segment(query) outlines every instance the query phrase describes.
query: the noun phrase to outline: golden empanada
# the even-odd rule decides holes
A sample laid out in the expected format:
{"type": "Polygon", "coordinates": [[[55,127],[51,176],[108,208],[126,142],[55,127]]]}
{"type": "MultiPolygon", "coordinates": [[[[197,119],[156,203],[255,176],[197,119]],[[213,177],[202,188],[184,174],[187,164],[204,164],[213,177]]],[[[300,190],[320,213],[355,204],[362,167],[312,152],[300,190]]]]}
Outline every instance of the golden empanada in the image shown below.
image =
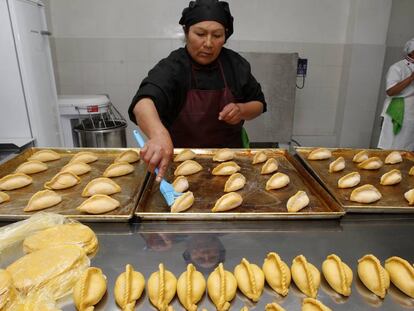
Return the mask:
{"type": "Polygon", "coordinates": [[[402,175],[400,171],[401,170],[394,169],[382,175],[380,180],[380,184],[383,185],[394,185],[400,183],[402,179],[402,175]]]}
{"type": "Polygon", "coordinates": [[[107,288],[107,283],[106,276],[103,274],[101,269],[94,267],[90,267],[84,272],[76,283],[74,287],[72,296],[78,311],[83,311],[94,310],[94,306],[102,299],[106,292],[107,288]]]}
{"type": "Polygon", "coordinates": [[[85,187],[82,193],[83,198],[84,197],[88,197],[97,194],[111,195],[117,193],[121,192],[121,187],[114,181],[113,180],[106,177],[99,177],[101,178],[96,178],[90,181],[85,187]]]}
{"type": "Polygon", "coordinates": [[[0,204],[10,200],[10,196],[7,193],[0,191],[0,204]]]}
{"type": "Polygon", "coordinates": [[[202,273],[196,270],[194,266],[190,262],[187,266],[186,272],[182,273],[178,280],[177,285],[177,294],[180,301],[186,310],[197,311],[197,306],[196,304],[200,301],[204,294],[206,289],[206,281],[202,273]]]}
{"type": "Polygon", "coordinates": [[[240,167],[237,163],[233,161],[228,161],[230,162],[225,162],[218,165],[212,170],[212,174],[215,175],[223,176],[235,174],[236,172],[240,171],[241,168],[240,167]]]}
{"type": "Polygon", "coordinates": [[[224,188],[224,192],[231,192],[236,191],[241,189],[245,186],[246,182],[246,178],[241,174],[239,173],[235,173],[230,176],[226,182],[224,188]]]}
{"type": "Polygon", "coordinates": [[[120,206],[120,202],[112,198],[107,195],[99,194],[95,194],[86,200],[80,205],[76,208],[79,211],[86,212],[92,214],[100,214],[108,212],[113,210],[120,206]]]}
{"type": "Polygon", "coordinates": [[[189,184],[188,179],[184,176],[179,176],[172,182],[175,191],[177,192],[181,192],[182,193],[189,189],[189,184]]]}
{"type": "Polygon", "coordinates": [[[408,201],[409,205],[414,205],[414,189],[411,189],[404,193],[404,196],[407,201],[408,201]]]}
{"type": "Polygon", "coordinates": [[[188,209],[193,205],[194,201],[194,196],[192,192],[190,191],[188,191],[184,193],[177,198],[175,200],[172,206],[171,207],[171,211],[172,213],[176,213],[184,211],[188,209]]]}
{"type": "Polygon", "coordinates": [[[228,161],[233,159],[235,154],[232,150],[227,148],[223,148],[223,149],[218,150],[213,157],[213,161],[219,162],[223,162],[228,161]]]}
{"type": "Polygon", "coordinates": [[[98,160],[98,156],[95,154],[91,152],[87,151],[83,151],[75,154],[71,159],[69,163],[79,162],[90,163],[95,161],[98,160]]]}
{"type": "Polygon", "coordinates": [[[355,202],[362,203],[366,203],[366,204],[375,202],[381,199],[382,196],[379,190],[372,185],[368,184],[361,186],[353,190],[350,196],[350,200],[355,202]]]}
{"type": "Polygon", "coordinates": [[[310,201],[308,196],[306,192],[304,191],[298,191],[295,195],[289,198],[287,202],[287,208],[288,212],[297,212],[302,209],[306,207],[309,203],[310,201]]]}
{"type": "Polygon", "coordinates": [[[409,171],[409,175],[412,176],[414,176],[414,166],[412,166],[409,171]]]}
{"type": "Polygon", "coordinates": [[[152,273],[147,283],[147,291],[149,298],[151,302],[158,310],[163,311],[167,311],[168,305],[174,297],[176,292],[177,280],[173,273],[165,269],[163,264],[161,263],[157,272],[152,273]]]}
{"type": "Polygon", "coordinates": [[[80,183],[80,178],[74,174],[70,172],[61,172],[57,174],[52,178],[52,179],[44,184],[44,187],[47,189],[60,190],[69,188],[74,186],[80,183]]]}
{"type": "Polygon", "coordinates": [[[192,150],[188,149],[185,149],[180,152],[180,153],[176,155],[173,161],[176,162],[182,162],[187,160],[191,160],[195,158],[196,156],[196,155],[192,150]]]}
{"type": "Polygon", "coordinates": [[[268,158],[265,152],[263,151],[258,151],[260,152],[256,152],[253,157],[252,164],[257,164],[265,162],[268,158]]]}
{"type": "Polygon", "coordinates": [[[323,148],[318,148],[313,150],[309,153],[309,154],[307,158],[309,160],[322,160],[329,159],[332,155],[331,151],[329,149],[323,148]]]}
{"type": "Polygon", "coordinates": [[[32,183],[33,181],[32,177],[22,173],[13,173],[15,174],[11,174],[7,175],[0,179],[0,190],[7,190],[5,191],[18,189],[26,186],[32,183]]]}
{"type": "Polygon", "coordinates": [[[38,173],[44,171],[48,169],[48,165],[46,163],[36,160],[31,160],[33,161],[29,161],[25,162],[18,166],[16,170],[14,171],[17,173],[23,173],[28,175],[38,173]]]}
{"type": "Polygon", "coordinates": [[[302,306],[301,311],[333,311],[319,301],[313,298],[304,298],[302,304],[302,306]]]}
{"type": "Polygon", "coordinates": [[[208,295],[216,307],[217,311],[226,311],[230,309],[230,303],[234,298],[236,294],[237,288],[237,281],[233,274],[226,270],[225,271],[222,263],[221,262],[209,276],[207,280],[208,295]]]}
{"type": "Polygon", "coordinates": [[[135,310],[135,306],[136,302],[141,296],[145,287],[145,279],[143,275],[139,272],[134,270],[133,265],[127,264],[124,272],[119,275],[116,280],[114,288],[114,292],[115,300],[118,306],[123,310],[127,311],[131,310],[131,311],[135,310]]]}
{"type": "Polygon", "coordinates": [[[62,158],[61,157],[60,154],[52,150],[42,150],[35,152],[35,153],[27,159],[30,161],[37,160],[37,161],[46,162],[57,160],[62,158]]]}
{"type": "Polygon", "coordinates": [[[277,253],[271,252],[267,254],[262,267],[266,280],[270,287],[280,295],[285,296],[288,294],[289,288],[291,281],[291,275],[290,270],[288,266],[280,257],[277,253]]]}
{"type": "Polygon", "coordinates": [[[342,156],[340,157],[339,157],[334,161],[329,164],[329,172],[331,173],[341,171],[345,168],[345,160],[342,156]]]}
{"type": "Polygon", "coordinates": [[[383,165],[383,163],[380,158],[376,157],[371,157],[366,160],[358,164],[358,168],[364,169],[367,170],[376,170],[382,167],[383,165]]]}
{"type": "Polygon", "coordinates": [[[177,167],[174,172],[174,176],[185,176],[194,174],[199,172],[203,169],[201,165],[197,162],[193,160],[186,160],[177,167]]]}
{"type": "MultiPolygon", "coordinates": [[[[249,311],[248,307],[244,306],[245,307],[241,307],[243,308],[239,311],[249,311]]],[[[205,309],[204,311],[206,311],[205,309]]]]}
{"type": "Polygon", "coordinates": [[[338,293],[345,296],[351,296],[351,286],[353,277],[353,273],[349,266],[343,262],[337,255],[333,254],[328,256],[322,265],[322,271],[325,278],[330,286],[338,293]]]}
{"type": "Polygon", "coordinates": [[[273,173],[278,170],[278,165],[279,167],[278,161],[274,158],[269,158],[263,165],[261,169],[261,174],[269,174],[273,173]]]}
{"type": "Polygon", "coordinates": [[[52,190],[43,190],[35,193],[30,199],[27,205],[24,209],[25,212],[35,211],[45,209],[54,206],[58,204],[62,201],[62,197],[58,194],[52,190]]]}
{"type": "Polygon", "coordinates": [[[0,310],[4,310],[4,311],[8,310],[8,306],[12,304],[14,299],[16,298],[16,294],[15,289],[13,285],[12,278],[9,272],[5,270],[1,269],[0,270],[0,310]]]}
{"type": "Polygon", "coordinates": [[[402,162],[403,160],[400,152],[396,151],[392,151],[391,153],[387,155],[384,162],[386,163],[384,164],[396,164],[402,162]]]}
{"type": "Polygon", "coordinates": [[[238,287],[244,295],[250,299],[255,302],[259,301],[259,300],[264,288],[264,280],[265,280],[263,271],[257,265],[249,263],[244,257],[240,264],[235,267],[234,271],[234,275],[237,281],[238,287]]]}
{"type": "Polygon", "coordinates": [[[274,302],[272,303],[270,303],[265,306],[265,311],[285,311],[285,309],[278,304],[274,302]]]}
{"type": "Polygon", "coordinates": [[[212,207],[212,212],[222,212],[230,210],[235,208],[241,205],[243,201],[243,199],[240,194],[239,194],[235,192],[231,192],[224,195],[217,200],[213,208],[212,207]]]}
{"type": "Polygon", "coordinates": [[[368,159],[369,158],[369,154],[368,151],[364,150],[361,151],[354,155],[353,160],[353,162],[358,163],[360,163],[368,159]]]}
{"type": "Polygon", "coordinates": [[[317,296],[318,289],[320,285],[320,273],[318,269],[313,265],[307,261],[303,255],[299,255],[293,259],[291,269],[292,278],[297,286],[300,290],[302,292],[307,296],[313,298],[317,296]]]}
{"type": "Polygon", "coordinates": [[[266,186],[266,190],[280,189],[286,186],[290,183],[290,179],[289,176],[283,173],[278,172],[271,176],[271,178],[267,181],[266,186]]]}
{"type": "Polygon", "coordinates": [[[352,172],[342,177],[338,180],[338,188],[351,188],[356,186],[360,183],[361,179],[359,172],[352,172]]]}
{"type": "Polygon", "coordinates": [[[85,174],[91,171],[91,167],[87,164],[83,162],[71,162],[73,163],[69,163],[62,168],[60,172],[70,172],[78,176],[85,174]]]}
{"type": "Polygon", "coordinates": [[[115,162],[107,167],[103,174],[104,177],[118,177],[126,175],[132,173],[134,170],[134,166],[130,164],[127,162],[115,162]]]}
{"type": "Polygon", "coordinates": [[[391,282],[399,289],[407,295],[412,298],[414,298],[414,267],[407,261],[399,257],[394,256],[387,259],[385,263],[385,268],[389,274],[391,282]]]}
{"type": "Polygon", "coordinates": [[[379,260],[373,255],[370,254],[365,256],[358,260],[358,275],[363,284],[372,292],[381,298],[384,298],[388,289],[390,285],[390,280],[388,272],[383,268],[379,260]]]}
{"type": "Polygon", "coordinates": [[[123,152],[116,157],[114,161],[115,163],[118,162],[125,162],[132,163],[137,162],[140,158],[139,152],[138,150],[130,149],[123,152]]]}

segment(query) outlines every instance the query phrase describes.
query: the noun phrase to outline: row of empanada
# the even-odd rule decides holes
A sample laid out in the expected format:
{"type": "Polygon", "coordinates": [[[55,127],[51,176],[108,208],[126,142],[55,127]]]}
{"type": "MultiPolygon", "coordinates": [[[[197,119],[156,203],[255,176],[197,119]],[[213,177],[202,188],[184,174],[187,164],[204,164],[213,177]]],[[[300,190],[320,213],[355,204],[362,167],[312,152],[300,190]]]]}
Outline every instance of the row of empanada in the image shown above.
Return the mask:
{"type": "MultiPolygon", "coordinates": [[[[216,152],[213,156],[213,161],[218,162],[224,162],[229,161],[234,159],[235,155],[235,151],[232,150],[227,148],[224,148],[217,151],[216,152]]],[[[192,150],[188,149],[185,149],[175,156],[174,161],[175,162],[183,162],[187,160],[193,160],[196,156],[196,155],[192,150]]],[[[252,164],[257,164],[262,163],[266,161],[268,157],[264,151],[259,151],[254,154],[252,161],[252,164]]]]}

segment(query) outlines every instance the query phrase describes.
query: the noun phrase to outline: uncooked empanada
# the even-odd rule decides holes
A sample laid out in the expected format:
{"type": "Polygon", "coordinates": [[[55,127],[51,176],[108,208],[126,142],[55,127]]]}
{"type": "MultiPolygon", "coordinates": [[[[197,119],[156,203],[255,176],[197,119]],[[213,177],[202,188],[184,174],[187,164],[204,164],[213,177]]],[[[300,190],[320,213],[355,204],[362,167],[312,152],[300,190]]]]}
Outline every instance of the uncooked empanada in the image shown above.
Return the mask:
{"type": "Polygon", "coordinates": [[[412,298],[414,298],[414,267],[407,261],[399,257],[394,256],[387,259],[385,263],[385,268],[389,275],[391,282],[399,289],[407,295],[412,298]]]}
{"type": "Polygon", "coordinates": [[[194,174],[199,172],[202,170],[202,166],[197,162],[193,160],[186,160],[177,167],[174,172],[174,176],[185,176],[194,174]]]}
{"type": "Polygon", "coordinates": [[[16,170],[14,171],[17,173],[23,173],[28,175],[38,173],[44,171],[48,169],[48,165],[46,163],[36,160],[31,160],[33,161],[29,161],[25,162],[18,166],[16,170]]]}
{"type": "Polygon", "coordinates": [[[172,213],[176,213],[184,211],[188,209],[193,205],[194,201],[194,197],[193,192],[189,191],[188,191],[184,193],[177,198],[175,200],[172,206],[171,207],[171,211],[172,213]]]}
{"type": "Polygon", "coordinates": [[[328,283],[336,292],[345,296],[351,296],[351,286],[353,277],[353,273],[349,266],[343,262],[337,255],[333,254],[328,256],[322,265],[322,271],[324,276],[328,283]]]}
{"type": "Polygon", "coordinates": [[[24,209],[25,212],[35,211],[45,209],[54,206],[58,204],[62,201],[62,197],[54,191],[52,190],[43,190],[35,193],[30,199],[27,205],[24,209]]]}
{"type": "Polygon", "coordinates": [[[60,172],[70,172],[78,176],[85,174],[91,171],[91,167],[87,164],[83,162],[72,162],[74,163],[69,163],[62,168],[60,172]]]}
{"type": "Polygon", "coordinates": [[[246,182],[246,178],[241,174],[239,173],[235,173],[230,176],[226,182],[224,188],[224,192],[231,192],[236,191],[241,189],[245,186],[246,182]]]}
{"type": "Polygon", "coordinates": [[[345,160],[342,156],[340,157],[339,157],[334,161],[329,164],[329,172],[331,173],[341,171],[345,168],[345,160]]]}
{"type": "Polygon", "coordinates": [[[33,181],[32,177],[23,173],[13,173],[15,174],[11,174],[7,175],[0,179],[0,190],[7,190],[5,191],[18,189],[26,186],[32,183],[33,181]]]}
{"type": "Polygon", "coordinates": [[[196,156],[196,155],[192,150],[188,149],[185,149],[180,152],[180,153],[176,155],[173,161],[176,162],[182,162],[187,160],[191,160],[195,158],[196,156]]]}
{"type": "Polygon", "coordinates": [[[208,295],[216,307],[217,311],[226,311],[230,309],[230,303],[234,298],[236,294],[237,288],[237,281],[233,274],[226,270],[225,271],[222,263],[221,262],[209,276],[207,280],[208,295]]]}
{"type": "Polygon", "coordinates": [[[338,188],[351,188],[356,186],[360,183],[361,179],[359,172],[352,172],[342,177],[338,180],[338,188]]]}
{"type": "Polygon", "coordinates": [[[219,162],[223,162],[231,160],[234,158],[234,151],[231,150],[227,148],[223,148],[223,149],[218,150],[213,157],[213,161],[219,162]]]}
{"type": "Polygon", "coordinates": [[[74,174],[70,172],[61,172],[57,174],[52,178],[52,179],[44,184],[45,189],[50,189],[57,190],[66,189],[74,186],[80,183],[80,178],[74,174]]]}
{"type": "Polygon", "coordinates": [[[396,151],[392,151],[391,153],[387,155],[384,162],[386,163],[384,164],[396,164],[402,162],[403,160],[400,152],[396,151]]]}
{"type": "Polygon", "coordinates": [[[257,164],[265,162],[268,158],[265,152],[261,151],[260,151],[256,153],[255,153],[253,157],[252,164],[257,164]]]}
{"type": "Polygon", "coordinates": [[[103,274],[101,269],[94,267],[90,267],[84,272],[76,283],[73,289],[73,299],[75,303],[77,310],[82,311],[94,310],[94,306],[102,299],[106,292],[107,288],[107,283],[106,276],[103,274]]]}
{"type": "Polygon", "coordinates": [[[84,197],[88,197],[97,194],[111,195],[117,193],[121,192],[121,188],[116,182],[109,178],[105,177],[99,177],[101,178],[96,178],[90,181],[85,187],[82,193],[83,198],[84,197]]]}
{"type": "Polygon", "coordinates": [[[52,150],[42,150],[35,152],[35,153],[27,159],[30,161],[35,160],[43,162],[47,162],[57,160],[61,158],[60,154],[52,150]]]}
{"type": "Polygon", "coordinates": [[[69,162],[70,163],[79,162],[90,163],[95,161],[98,160],[98,156],[95,154],[91,152],[87,151],[81,151],[83,152],[79,152],[74,155],[69,162]]]}
{"type": "Polygon", "coordinates": [[[404,193],[404,196],[407,201],[408,201],[409,205],[414,205],[414,189],[411,189],[404,193]]]}
{"type": "Polygon", "coordinates": [[[123,310],[127,311],[131,310],[131,311],[135,310],[135,306],[136,302],[141,296],[145,287],[145,279],[143,275],[139,272],[134,270],[133,265],[127,264],[124,272],[119,275],[116,280],[114,288],[114,292],[115,300],[119,307],[123,310]]]}
{"type": "Polygon", "coordinates": [[[333,311],[319,301],[313,298],[304,298],[302,304],[302,306],[301,311],[333,311]]]}
{"type": "Polygon", "coordinates": [[[173,182],[172,184],[176,192],[180,192],[182,193],[189,189],[189,184],[188,179],[184,176],[178,176],[173,182]]]}
{"type": "Polygon", "coordinates": [[[318,148],[313,150],[309,153],[309,154],[307,158],[309,160],[322,160],[329,159],[332,155],[331,151],[329,149],[323,148],[318,148]]]}
{"type": "Polygon", "coordinates": [[[16,297],[16,293],[13,284],[12,278],[9,272],[5,270],[1,269],[0,270],[0,310],[8,310],[8,306],[13,303],[13,301],[16,297]]]}
{"type": "Polygon", "coordinates": [[[244,257],[240,264],[235,267],[234,271],[234,275],[237,281],[238,287],[244,295],[256,303],[259,300],[264,288],[264,274],[262,270],[257,265],[249,263],[244,257]]]}
{"type": "Polygon", "coordinates": [[[297,212],[302,209],[306,207],[308,205],[310,201],[308,196],[306,192],[304,191],[298,191],[295,195],[289,198],[287,202],[287,208],[288,212],[297,212]]]}
{"type": "Polygon", "coordinates": [[[292,278],[297,286],[306,296],[314,298],[317,296],[318,289],[320,285],[320,273],[318,269],[313,265],[307,261],[303,255],[299,255],[293,259],[291,269],[292,278]]]}
{"type": "Polygon", "coordinates": [[[273,173],[278,170],[278,165],[279,167],[278,161],[274,158],[269,158],[263,165],[261,169],[261,174],[269,174],[273,173]]]}
{"type": "Polygon", "coordinates": [[[140,158],[139,152],[138,151],[133,149],[130,149],[123,152],[116,157],[114,161],[115,163],[118,162],[125,162],[132,163],[137,162],[140,158]]]}
{"type": "Polygon", "coordinates": [[[149,298],[151,302],[158,310],[163,311],[167,311],[168,305],[174,297],[176,292],[177,280],[173,273],[165,269],[162,263],[159,266],[159,270],[151,274],[150,278],[148,279],[147,286],[147,290],[149,298]]]}
{"type": "Polygon", "coordinates": [[[368,184],[361,186],[353,190],[350,196],[350,200],[355,202],[362,203],[366,203],[366,204],[375,202],[381,199],[382,196],[379,190],[372,185],[368,184]]]}
{"type": "Polygon", "coordinates": [[[228,161],[230,162],[225,162],[218,165],[212,170],[212,174],[222,176],[231,175],[241,170],[240,166],[237,163],[233,161],[228,161]]]}
{"type": "Polygon", "coordinates": [[[401,170],[394,169],[382,175],[380,180],[380,184],[383,185],[394,185],[400,183],[402,179],[402,175],[400,171],[401,170]]]}
{"type": "Polygon", "coordinates": [[[383,268],[379,260],[373,255],[370,254],[365,256],[358,260],[358,275],[363,284],[372,292],[381,298],[384,298],[388,289],[390,285],[390,280],[388,272],[383,268]]]}
{"type": "Polygon", "coordinates": [[[92,214],[100,214],[108,212],[113,210],[120,206],[120,202],[112,198],[107,195],[99,194],[95,194],[86,200],[80,205],[76,208],[79,211],[86,212],[92,214]]]}
{"type": "Polygon", "coordinates": [[[193,264],[189,263],[187,266],[186,272],[182,273],[178,280],[177,285],[177,294],[180,301],[186,310],[193,311],[197,311],[197,306],[196,304],[200,301],[204,294],[206,289],[206,282],[203,274],[196,270],[193,264]]]}
{"type": "Polygon", "coordinates": [[[267,282],[274,291],[283,296],[286,296],[288,293],[291,280],[291,275],[290,270],[288,266],[280,257],[277,253],[271,252],[267,254],[262,267],[267,282]]]}
{"type": "Polygon", "coordinates": [[[235,192],[231,192],[224,195],[217,200],[213,208],[212,207],[212,212],[221,212],[230,210],[235,208],[241,205],[243,201],[243,199],[241,195],[235,192]]]}
{"type": "Polygon", "coordinates": [[[0,191],[0,204],[10,200],[10,196],[7,193],[0,191]]]}
{"type": "Polygon", "coordinates": [[[360,163],[368,159],[369,158],[369,154],[368,151],[364,150],[361,151],[354,155],[353,160],[353,162],[358,163],[360,163]]]}
{"type": "Polygon", "coordinates": [[[271,176],[271,178],[267,181],[266,186],[266,190],[280,189],[286,186],[290,183],[290,179],[289,176],[283,173],[278,172],[271,176]]]}
{"type": "Polygon", "coordinates": [[[130,164],[127,162],[115,162],[107,167],[103,174],[104,177],[118,177],[126,175],[132,173],[134,170],[134,166],[130,164]]]}
{"type": "Polygon", "coordinates": [[[412,166],[409,171],[409,175],[412,176],[414,176],[414,166],[412,166]]]}
{"type": "Polygon", "coordinates": [[[371,157],[366,160],[358,164],[358,168],[364,169],[367,170],[376,170],[382,167],[383,165],[383,163],[380,158],[376,157],[371,157]]]}
{"type": "Polygon", "coordinates": [[[278,304],[274,302],[273,303],[267,304],[265,307],[265,311],[285,311],[285,309],[278,304]]]}
{"type": "MultiPolygon", "coordinates": [[[[249,311],[248,307],[245,306],[243,307],[242,308],[240,311],[249,311]]],[[[205,309],[205,311],[206,311],[206,310],[205,309]]]]}

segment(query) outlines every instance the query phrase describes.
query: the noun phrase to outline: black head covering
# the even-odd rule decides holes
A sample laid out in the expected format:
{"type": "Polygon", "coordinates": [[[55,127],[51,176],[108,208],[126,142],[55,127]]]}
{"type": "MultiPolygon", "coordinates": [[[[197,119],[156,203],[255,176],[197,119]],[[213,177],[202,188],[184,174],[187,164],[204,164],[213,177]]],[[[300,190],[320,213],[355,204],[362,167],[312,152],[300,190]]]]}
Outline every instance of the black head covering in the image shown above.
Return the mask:
{"type": "Polygon", "coordinates": [[[234,19],[230,12],[230,9],[228,3],[224,1],[212,0],[197,0],[195,1],[190,1],[188,7],[183,10],[181,20],[180,18],[179,24],[183,25],[188,30],[190,26],[203,21],[214,21],[218,22],[224,26],[226,31],[226,40],[232,35],[233,31],[233,21],[234,19]]]}

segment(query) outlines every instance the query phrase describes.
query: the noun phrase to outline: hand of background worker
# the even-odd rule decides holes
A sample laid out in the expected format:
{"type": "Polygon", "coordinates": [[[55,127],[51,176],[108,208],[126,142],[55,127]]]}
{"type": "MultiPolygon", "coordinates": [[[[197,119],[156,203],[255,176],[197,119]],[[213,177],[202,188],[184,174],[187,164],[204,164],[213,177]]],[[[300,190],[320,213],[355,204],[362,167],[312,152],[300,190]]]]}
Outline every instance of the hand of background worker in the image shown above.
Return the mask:
{"type": "Polygon", "coordinates": [[[219,120],[225,121],[227,123],[234,125],[239,123],[243,120],[242,117],[242,105],[241,105],[234,103],[230,103],[225,106],[219,114],[219,120]]]}

